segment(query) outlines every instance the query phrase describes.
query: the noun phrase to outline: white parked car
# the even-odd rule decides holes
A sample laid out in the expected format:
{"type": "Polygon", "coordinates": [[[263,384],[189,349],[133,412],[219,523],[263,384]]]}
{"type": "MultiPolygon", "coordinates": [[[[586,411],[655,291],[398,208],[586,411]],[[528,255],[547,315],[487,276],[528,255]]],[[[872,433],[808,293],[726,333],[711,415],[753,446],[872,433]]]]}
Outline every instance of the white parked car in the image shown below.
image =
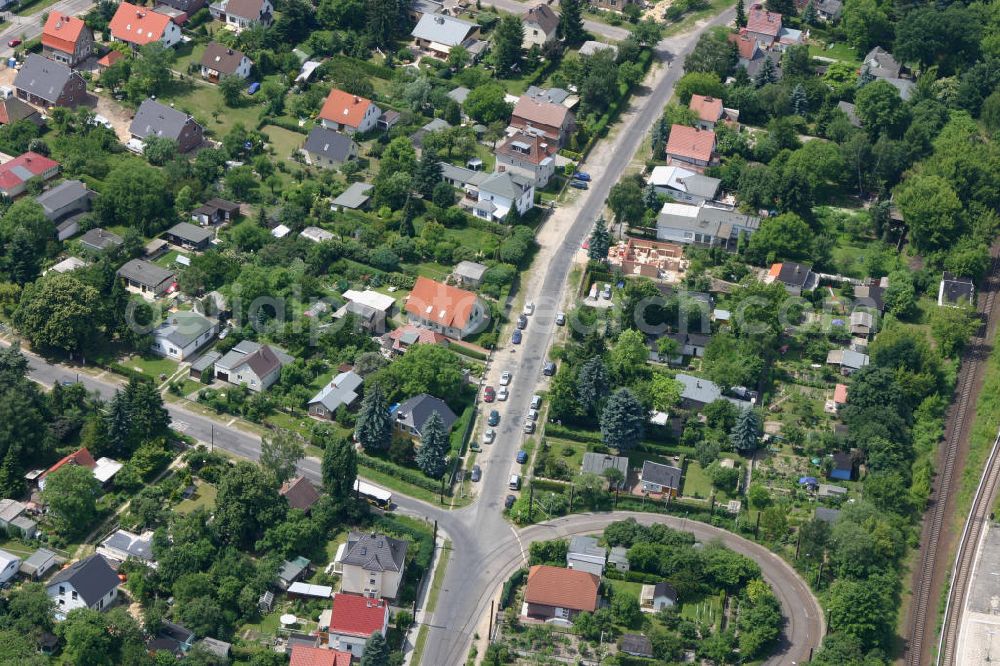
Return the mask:
{"type": "Polygon", "coordinates": [[[537,421],[539,416],[539,414],[538,410],[534,409],[530,409],[528,412],[528,418],[532,421],[537,421]]]}
{"type": "Polygon", "coordinates": [[[528,301],[525,305],[523,311],[524,315],[530,316],[533,314],[535,307],[534,303],[532,301],[528,301]]]}
{"type": "Polygon", "coordinates": [[[508,386],[511,382],[512,378],[512,374],[508,371],[503,371],[499,383],[502,386],[508,386]]]}
{"type": "Polygon", "coordinates": [[[530,434],[534,433],[536,425],[534,421],[526,420],[523,429],[525,434],[530,434]]]}
{"type": "Polygon", "coordinates": [[[509,396],[509,390],[505,387],[501,387],[497,393],[497,399],[501,401],[506,401],[509,396]]]}
{"type": "Polygon", "coordinates": [[[492,444],[495,440],[496,436],[496,432],[493,428],[489,428],[484,431],[483,436],[483,440],[484,444],[492,444]]]}

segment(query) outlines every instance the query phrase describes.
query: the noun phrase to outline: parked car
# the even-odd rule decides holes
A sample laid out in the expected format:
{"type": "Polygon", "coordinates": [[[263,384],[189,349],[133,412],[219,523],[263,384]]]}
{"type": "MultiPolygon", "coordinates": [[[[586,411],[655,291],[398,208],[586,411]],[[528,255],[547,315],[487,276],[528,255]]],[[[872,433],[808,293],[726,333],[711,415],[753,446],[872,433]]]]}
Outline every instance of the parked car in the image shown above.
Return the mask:
{"type": "Polygon", "coordinates": [[[533,421],[537,421],[539,416],[539,414],[538,410],[534,409],[530,409],[528,412],[528,418],[533,421]]]}
{"type": "Polygon", "coordinates": [[[511,509],[517,499],[515,495],[507,495],[505,499],[504,506],[506,510],[511,509]]]}
{"type": "Polygon", "coordinates": [[[511,340],[513,344],[517,345],[521,344],[522,340],[522,331],[519,329],[515,329],[512,334],[511,340]]]}
{"type": "Polygon", "coordinates": [[[532,301],[528,301],[525,305],[523,311],[523,315],[530,316],[534,313],[535,307],[534,303],[532,301]]]}
{"type": "Polygon", "coordinates": [[[479,465],[474,465],[471,472],[471,478],[470,476],[472,482],[476,482],[480,481],[481,477],[481,469],[479,465]]]}
{"type": "Polygon", "coordinates": [[[516,474],[512,474],[509,479],[508,487],[512,490],[519,490],[521,485],[521,479],[520,475],[516,474]]]}
{"type": "Polygon", "coordinates": [[[543,367],[543,375],[548,376],[553,376],[556,371],[556,364],[550,361],[545,363],[543,367]]]}
{"type": "Polygon", "coordinates": [[[566,322],[566,315],[562,312],[558,312],[555,319],[556,326],[564,326],[566,322]]]}
{"type": "Polygon", "coordinates": [[[496,431],[492,428],[487,428],[483,434],[483,442],[486,444],[491,444],[495,441],[496,435],[496,431]]]}
{"type": "Polygon", "coordinates": [[[253,95],[259,91],[262,85],[258,82],[252,82],[249,86],[247,91],[249,95],[253,95]]]}
{"type": "Polygon", "coordinates": [[[12,48],[16,48],[22,44],[22,40],[18,38],[15,38],[8,41],[8,47],[12,48]]]}
{"type": "Polygon", "coordinates": [[[497,394],[498,400],[502,401],[506,401],[509,396],[509,390],[505,387],[501,387],[497,394]]]}
{"type": "Polygon", "coordinates": [[[535,422],[530,420],[531,419],[526,419],[523,428],[524,433],[529,434],[534,433],[536,426],[535,422]]]}
{"type": "Polygon", "coordinates": [[[610,284],[606,283],[601,293],[601,297],[606,300],[610,300],[612,295],[611,286],[610,284]]]}
{"type": "Polygon", "coordinates": [[[470,450],[477,453],[482,451],[482,449],[479,444],[478,442],[473,441],[470,445],[470,450]]]}
{"type": "Polygon", "coordinates": [[[496,410],[491,410],[488,417],[487,424],[490,426],[495,426],[499,424],[500,418],[500,413],[496,410]]]}
{"type": "Polygon", "coordinates": [[[500,382],[500,386],[507,386],[511,383],[512,377],[511,373],[508,371],[503,371],[501,375],[500,382]]]}
{"type": "Polygon", "coordinates": [[[540,409],[542,402],[542,397],[536,394],[532,396],[531,402],[530,404],[530,408],[536,410],[540,409]]]}
{"type": "Polygon", "coordinates": [[[589,173],[577,171],[573,175],[574,179],[587,182],[591,182],[591,176],[589,173]]]}
{"type": "Polygon", "coordinates": [[[527,462],[528,458],[527,452],[523,450],[519,450],[516,456],[516,462],[519,464],[524,464],[527,462]]]}
{"type": "Polygon", "coordinates": [[[587,190],[589,187],[587,183],[583,181],[576,180],[572,180],[569,185],[574,188],[582,190],[587,190]]]}
{"type": "Polygon", "coordinates": [[[484,402],[490,403],[494,401],[496,397],[495,390],[493,386],[486,386],[483,391],[483,398],[484,402]]]}
{"type": "Polygon", "coordinates": [[[525,329],[527,325],[528,321],[526,316],[522,314],[518,317],[516,325],[518,329],[525,329]]]}

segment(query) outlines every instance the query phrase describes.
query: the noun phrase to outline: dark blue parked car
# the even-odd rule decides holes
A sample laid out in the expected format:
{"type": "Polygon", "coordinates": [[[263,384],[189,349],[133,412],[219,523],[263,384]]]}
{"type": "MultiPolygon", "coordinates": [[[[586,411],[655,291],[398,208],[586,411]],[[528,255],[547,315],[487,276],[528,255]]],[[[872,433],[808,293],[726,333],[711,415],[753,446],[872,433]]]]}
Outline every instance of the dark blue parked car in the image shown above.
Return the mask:
{"type": "Polygon", "coordinates": [[[512,344],[520,344],[522,340],[522,331],[518,329],[514,329],[512,336],[512,344]]]}
{"type": "Polygon", "coordinates": [[[589,173],[578,171],[574,173],[573,178],[578,180],[587,182],[591,181],[591,177],[589,173]]]}
{"type": "Polygon", "coordinates": [[[248,88],[248,95],[252,95],[256,93],[260,90],[261,84],[258,82],[252,82],[248,88]]]}
{"type": "Polygon", "coordinates": [[[516,462],[519,464],[523,464],[527,462],[528,458],[527,453],[523,450],[519,450],[516,456],[516,462]]]}

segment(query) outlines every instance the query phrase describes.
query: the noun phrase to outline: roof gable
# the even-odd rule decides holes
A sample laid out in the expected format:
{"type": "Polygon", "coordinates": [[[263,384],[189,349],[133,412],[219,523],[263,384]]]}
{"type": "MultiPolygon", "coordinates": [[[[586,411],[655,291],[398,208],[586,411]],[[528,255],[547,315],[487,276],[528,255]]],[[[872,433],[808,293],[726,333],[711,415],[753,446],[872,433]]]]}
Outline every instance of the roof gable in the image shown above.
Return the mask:
{"type": "Polygon", "coordinates": [[[200,62],[201,66],[217,71],[223,74],[232,75],[237,71],[245,56],[241,51],[228,47],[217,42],[212,42],[207,45],[200,62]]]}
{"type": "Polygon", "coordinates": [[[333,88],[329,93],[319,114],[319,118],[358,129],[372,103],[371,100],[333,88]]]}
{"type": "Polygon", "coordinates": [[[700,120],[708,122],[716,122],[723,116],[723,105],[721,100],[715,97],[699,95],[692,95],[689,105],[689,108],[697,114],[700,120]]]}
{"type": "Polygon", "coordinates": [[[109,24],[109,28],[113,37],[120,40],[140,45],[144,45],[161,39],[171,21],[170,17],[147,8],[122,1],[109,24]]]}
{"type": "Polygon", "coordinates": [[[154,136],[175,140],[179,140],[184,129],[188,122],[194,122],[193,117],[181,111],[167,106],[153,99],[146,99],[140,106],[130,126],[130,132],[133,136],[143,139],[154,136]]]}
{"type": "Polygon", "coordinates": [[[477,24],[453,17],[441,14],[423,14],[410,34],[416,38],[438,43],[449,47],[456,46],[463,43],[470,34],[480,27],[477,24]]]}
{"type": "Polygon", "coordinates": [[[526,122],[560,128],[566,124],[571,111],[561,104],[556,104],[540,100],[527,95],[521,95],[513,110],[512,117],[520,118],[526,122]]]}
{"type": "Polygon", "coordinates": [[[49,15],[43,28],[42,37],[42,44],[47,47],[67,53],[73,53],[77,43],[85,30],[89,30],[82,19],[64,14],[54,10],[49,15]]]}
{"type": "Polygon", "coordinates": [[[539,4],[528,9],[522,16],[523,22],[536,24],[547,35],[553,34],[557,29],[559,22],[559,18],[548,4],[539,4]]]}
{"type": "Polygon", "coordinates": [[[706,162],[710,161],[715,147],[715,133],[710,130],[703,130],[676,124],[671,127],[668,143],[666,149],[666,154],[706,162]]]}
{"type": "Polygon", "coordinates": [[[776,38],[782,27],[782,14],[768,11],[763,5],[757,4],[753,4],[748,11],[746,31],[766,35],[776,38]]]}
{"type": "Polygon", "coordinates": [[[15,87],[50,103],[54,103],[59,99],[70,80],[80,75],[64,64],[56,62],[37,54],[29,54],[25,60],[14,81],[15,87]]]}
{"type": "Polygon", "coordinates": [[[527,585],[525,592],[525,601],[530,604],[536,604],[581,611],[593,612],[597,606],[600,579],[596,575],[585,572],[544,565],[534,565],[529,571],[527,585]]]}
{"type": "Polygon", "coordinates": [[[402,571],[408,546],[407,542],[389,537],[378,533],[364,533],[352,532],[349,536],[345,555],[342,561],[344,565],[359,566],[369,571],[390,571],[397,572],[402,571]]]}
{"type": "Polygon", "coordinates": [[[119,586],[120,581],[116,573],[103,556],[96,554],[77,562],[63,569],[50,579],[46,588],[50,589],[61,584],[70,584],[90,607],[119,586]]]}
{"type": "Polygon", "coordinates": [[[418,318],[434,322],[446,327],[462,329],[467,325],[478,299],[475,293],[440,283],[425,277],[418,277],[406,301],[406,312],[418,318]]]}
{"type": "Polygon", "coordinates": [[[377,632],[381,632],[385,627],[389,615],[388,606],[384,600],[353,594],[340,593],[333,596],[329,633],[344,634],[366,638],[377,632]]]}

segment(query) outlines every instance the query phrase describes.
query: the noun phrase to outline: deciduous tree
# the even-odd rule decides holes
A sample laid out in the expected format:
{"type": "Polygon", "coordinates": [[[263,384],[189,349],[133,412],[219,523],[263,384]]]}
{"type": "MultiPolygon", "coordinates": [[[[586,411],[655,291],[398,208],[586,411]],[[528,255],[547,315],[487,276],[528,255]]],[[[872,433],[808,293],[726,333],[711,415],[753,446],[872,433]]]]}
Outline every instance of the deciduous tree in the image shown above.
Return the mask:
{"type": "Polygon", "coordinates": [[[287,430],[278,430],[273,434],[262,438],[260,461],[261,466],[272,474],[279,485],[295,476],[298,462],[304,457],[305,451],[303,443],[297,434],[287,430]]]}

